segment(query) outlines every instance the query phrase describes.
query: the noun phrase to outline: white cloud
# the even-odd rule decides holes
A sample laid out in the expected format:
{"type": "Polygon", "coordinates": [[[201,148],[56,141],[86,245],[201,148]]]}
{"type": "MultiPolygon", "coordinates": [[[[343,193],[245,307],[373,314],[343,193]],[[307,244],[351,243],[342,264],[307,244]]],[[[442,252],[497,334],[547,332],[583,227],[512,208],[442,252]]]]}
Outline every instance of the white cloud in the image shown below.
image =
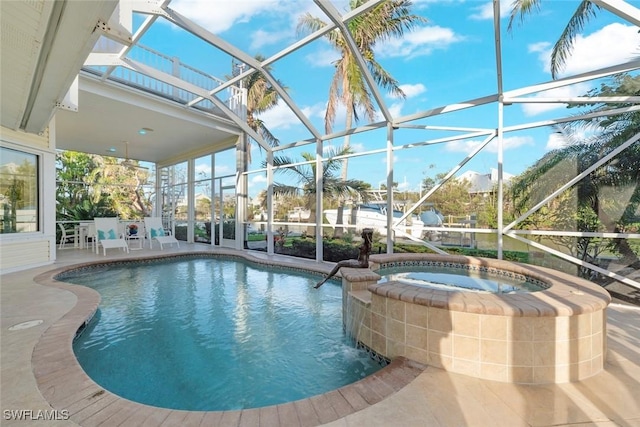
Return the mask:
{"type": "Polygon", "coordinates": [[[529,44],[527,48],[529,53],[544,53],[545,55],[549,55],[551,51],[550,49],[551,43],[547,42],[539,42],[535,43],[529,44]]]}
{"type": "Polygon", "coordinates": [[[565,147],[568,141],[565,138],[562,134],[558,133],[551,133],[548,138],[545,148],[548,151],[565,147]]]}
{"type": "MultiPolygon", "coordinates": [[[[574,42],[574,47],[567,60],[565,66],[559,76],[577,74],[629,61],[638,56],[638,47],[640,40],[637,27],[614,23],[588,35],[578,35],[574,42]]],[[[529,51],[539,53],[538,58],[542,63],[545,71],[550,72],[551,45],[538,44],[529,46],[529,51]]]]}
{"type": "Polygon", "coordinates": [[[350,146],[354,153],[364,152],[365,151],[365,147],[363,143],[354,143],[350,142],[350,146]]]}
{"type": "Polygon", "coordinates": [[[433,50],[440,49],[446,49],[454,43],[461,42],[464,38],[455,34],[452,29],[438,26],[425,26],[404,34],[402,38],[395,37],[383,43],[376,49],[376,53],[383,57],[402,57],[405,59],[410,59],[418,56],[429,55],[433,50]]]}
{"type": "Polygon", "coordinates": [[[235,171],[230,167],[226,165],[216,165],[215,169],[215,173],[217,176],[222,175],[227,175],[235,171]]]}
{"type": "Polygon", "coordinates": [[[471,19],[476,20],[488,20],[493,18],[493,3],[484,3],[484,4],[471,8],[474,12],[470,17],[471,19]]]}
{"type": "MultiPolygon", "coordinates": [[[[410,84],[400,85],[400,89],[405,93],[407,99],[413,98],[426,92],[427,90],[424,85],[419,83],[414,85],[410,84]]],[[[396,118],[403,116],[402,110],[405,104],[405,99],[393,96],[391,93],[388,97],[398,99],[398,102],[393,103],[387,106],[392,117],[396,118]]],[[[376,120],[383,120],[383,117],[380,111],[376,111],[376,120]]]]}
{"type": "MultiPolygon", "coordinates": [[[[466,140],[462,141],[454,141],[445,144],[445,150],[452,152],[461,152],[468,153],[477,148],[482,142],[478,140],[466,140]]],[[[534,141],[532,137],[526,136],[520,136],[516,137],[511,137],[503,138],[503,148],[505,151],[527,145],[534,145],[534,141]]],[[[485,152],[497,153],[497,138],[494,138],[484,149],[485,152]]]]}
{"type": "Polygon", "coordinates": [[[564,148],[564,147],[581,142],[587,141],[600,131],[598,128],[592,128],[588,127],[586,128],[582,128],[578,130],[572,129],[568,136],[560,132],[554,132],[550,134],[545,145],[545,149],[549,151],[551,150],[564,148]],[[594,130],[597,132],[594,134],[594,130]]]}
{"type": "Polygon", "coordinates": [[[211,166],[209,165],[203,164],[199,164],[195,166],[195,173],[196,177],[200,176],[201,174],[207,176],[211,176],[211,166]]]}
{"type": "Polygon", "coordinates": [[[259,115],[259,117],[267,126],[271,130],[278,129],[289,129],[291,126],[299,124],[300,122],[293,112],[284,101],[280,100],[275,107],[259,115]]]}
{"type": "Polygon", "coordinates": [[[299,16],[307,11],[316,10],[315,15],[319,14],[317,7],[313,9],[313,4],[305,0],[289,0],[285,2],[274,0],[237,0],[233,2],[226,0],[174,0],[169,6],[213,33],[218,34],[228,30],[238,24],[250,22],[257,29],[246,36],[250,39],[250,49],[255,52],[266,46],[280,43],[284,40],[294,40],[296,36],[296,30],[299,16]],[[275,20],[266,20],[267,24],[255,24],[254,18],[263,18],[270,15],[278,17],[278,27],[274,27],[275,20]],[[282,17],[289,18],[289,23],[283,27],[282,17]]]}
{"type": "MultiPolygon", "coordinates": [[[[266,126],[272,131],[276,129],[288,129],[302,124],[298,118],[282,99],[275,107],[257,116],[265,122],[266,126]]],[[[313,105],[307,106],[299,106],[300,110],[307,118],[313,122],[314,117],[324,120],[326,109],[326,102],[320,102],[313,105]]],[[[338,113],[336,117],[336,123],[344,123],[344,107],[339,105],[338,109],[338,113]]]]}
{"type": "Polygon", "coordinates": [[[404,105],[404,102],[399,102],[393,104],[388,107],[390,113],[392,117],[401,117],[402,115],[402,109],[404,105]]]}
{"type": "MultiPolygon", "coordinates": [[[[575,97],[585,95],[591,87],[587,82],[574,85],[557,88],[535,94],[532,98],[554,98],[575,97]]],[[[565,108],[566,104],[533,103],[531,104],[522,104],[521,106],[523,111],[526,116],[532,116],[557,109],[565,108]]]]}
{"type": "Polygon", "coordinates": [[[267,179],[265,175],[261,174],[254,174],[248,183],[249,187],[256,185],[262,184],[267,182],[267,179]]]}
{"type": "MultiPolygon", "coordinates": [[[[488,20],[493,19],[493,2],[488,2],[481,5],[472,8],[473,14],[469,16],[470,19],[475,20],[488,20]]],[[[500,18],[510,15],[510,4],[513,0],[501,0],[500,11],[500,18]]]]}
{"type": "Polygon", "coordinates": [[[330,143],[331,144],[324,144],[322,148],[323,155],[324,157],[328,157],[329,153],[338,151],[340,149],[341,145],[339,146],[334,145],[330,143]]]}
{"type": "Polygon", "coordinates": [[[310,106],[302,107],[301,110],[306,116],[310,118],[315,117],[320,117],[324,118],[325,113],[326,109],[326,103],[324,102],[320,102],[310,106]]]}
{"type": "MultiPolygon", "coordinates": [[[[509,137],[503,138],[503,146],[505,151],[517,148],[523,146],[528,145],[532,146],[535,144],[533,138],[529,136],[518,136],[514,137],[509,137]]],[[[497,152],[497,139],[494,139],[486,148],[491,152],[497,152]]]]}
{"type": "Polygon", "coordinates": [[[234,25],[240,22],[247,22],[254,16],[278,10],[282,2],[275,0],[249,1],[237,1],[230,3],[226,0],[174,0],[169,6],[213,33],[220,33],[226,31],[234,25]]]}
{"type": "Polygon", "coordinates": [[[275,44],[283,40],[289,39],[293,36],[294,32],[289,29],[284,29],[280,31],[275,31],[271,32],[263,29],[259,29],[251,34],[250,39],[251,39],[250,48],[253,51],[258,51],[264,46],[275,44]]]}
{"type": "Polygon", "coordinates": [[[306,62],[313,67],[332,67],[334,62],[340,58],[339,52],[334,49],[327,47],[323,47],[316,50],[311,54],[306,55],[305,58],[306,62]]]}
{"type": "Polygon", "coordinates": [[[402,91],[403,91],[407,98],[412,98],[421,94],[427,91],[426,87],[423,84],[419,83],[417,84],[404,84],[399,86],[402,91]]]}
{"type": "Polygon", "coordinates": [[[408,190],[410,186],[410,183],[406,181],[405,181],[398,183],[397,189],[400,191],[408,190]]]}

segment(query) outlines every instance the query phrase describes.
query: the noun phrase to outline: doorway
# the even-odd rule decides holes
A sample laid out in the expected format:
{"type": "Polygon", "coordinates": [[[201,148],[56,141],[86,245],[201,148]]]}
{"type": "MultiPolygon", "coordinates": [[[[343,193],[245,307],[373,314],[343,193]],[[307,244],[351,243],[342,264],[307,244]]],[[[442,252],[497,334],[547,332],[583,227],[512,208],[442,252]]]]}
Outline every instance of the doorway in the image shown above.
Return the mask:
{"type": "Polygon", "coordinates": [[[218,196],[214,207],[215,209],[214,218],[216,218],[215,225],[215,244],[224,247],[230,247],[235,248],[236,242],[236,231],[235,233],[237,211],[236,192],[235,184],[230,184],[228,179],[218,178],[216,185],[220,190],[216,192],[218,196]]]}

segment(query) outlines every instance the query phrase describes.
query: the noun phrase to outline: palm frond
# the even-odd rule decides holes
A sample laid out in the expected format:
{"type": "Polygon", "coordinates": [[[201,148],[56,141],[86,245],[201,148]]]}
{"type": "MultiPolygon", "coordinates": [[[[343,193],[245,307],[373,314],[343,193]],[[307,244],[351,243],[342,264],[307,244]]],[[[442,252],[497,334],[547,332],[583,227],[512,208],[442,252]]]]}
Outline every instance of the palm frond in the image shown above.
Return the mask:
{"type": "Polygon", "coordinates": [[[262,120],[258,119],[257,118],[256,123],[257,131],[270,146],[275,147],[279,145],[279,139],[274,136],[266,126],[262,120]]]}
{"type": "MultiPolygon", "coordinates": [[[[428,22],[425,18],[410,13],[412,2],[408,0],[390,0],[378,4],[366,13],[355,17],[346,24],[348,29],[374,76],[376,83],[398,96],[404,95],[395,80],[376,61],[373,48],[377,42],[387,40],[392,37],[401,37],[406,30],[411,30],[421,23],[428,22]]],[[[334,124],[338,102],[343,103],[352,114],[348,118],[353,117],[357,123],[359,119],[358,111],[364,111],[367,118],[372,122],[375,118],[375,108],[369,88],[360,69],[353,56],[343,34],[337,29],[324,35],[329,43],[341,53],[341,57],[334,65],[336,70],[329,89],[329,96],[325,118],[325,132],[330,133],[334,124]]],[[[298,31],[312,32],[323,28],[327,23],[306,13],[298,20],[298,31]]],[[[350,0],[349,5],[350,10],[360,7],[367,0],[350,0]]]]}
{"type": "Polygon", "coordinates": [[[559,72],[564,66],[573,48],[573,44],[578,34],[583,30],[586,23],[591,18],[596,17],[596,11],[600,7],[588,0],[584,0],[579,5],[555,45],[551,57],[551,72],[553,79],[557,78],[559,72]]]}
{"type": "Polygon", "coordinates": [[[297,187],[278,183],[274,182],[273,187],[273,191],[274,195],[288,197],[294,197],[300,195],[300,189],[297,187]]]}
{"type": "MultiPolygon", "coordinates": [[[[340,93],[339,86],[342,79],[340,73],[336,72],[333,77],[331,83],[329,90],[329,95],[327,105],[327,109],[325,113],[325,133],[331,133],[333,125],[334,124],[337,111],[337,105],[340,97],[340,93]]],[[[338,68],[336,65],[336,69],[338,68]]]]}
{"type": "Polygon", "coordinates": [[[510,33],[513,27],[514,21],[518,18],[520,18],[520,23],[522,23],[526,16],[540,9],[541,0],[514,0],[511,6],[510,18],[507,29],[510,33]]]}

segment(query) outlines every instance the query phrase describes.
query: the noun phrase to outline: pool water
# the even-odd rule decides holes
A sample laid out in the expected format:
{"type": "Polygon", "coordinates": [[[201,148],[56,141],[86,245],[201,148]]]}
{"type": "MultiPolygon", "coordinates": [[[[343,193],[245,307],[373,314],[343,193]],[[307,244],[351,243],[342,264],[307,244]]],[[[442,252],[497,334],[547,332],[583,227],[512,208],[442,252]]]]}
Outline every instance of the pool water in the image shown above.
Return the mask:
{"type": "Polygon", "coordinates": [[[95,268],[63,276],[64,281],[94,288],[103,297],[95,317],[74,343],[74,350],[80,364],[91,378],[106,389],[127,399],[159,407],[189,410],[236,410],[278,404],[317,395],[356,381],[380,369],[381,365],[362,349],[357,349],[343,331],[341,289],[336,283],[328,283],[320,290],[312,289],[319,277],[286,270],[270,270],[239,261],[208,258],[95,268]]]}
{"type": "Polygon", "coordinates": [[[451,291],[469,291],[499,293],[533,292],[545,289],[543,286],[530,282],[518,275],[513,277],[491,274],[487,272],[451,267],[414,266],[410,267],[396,267],[380,269],[377,273],[382,276],[379,282],[395,281],[421,287],[451,291]]]}

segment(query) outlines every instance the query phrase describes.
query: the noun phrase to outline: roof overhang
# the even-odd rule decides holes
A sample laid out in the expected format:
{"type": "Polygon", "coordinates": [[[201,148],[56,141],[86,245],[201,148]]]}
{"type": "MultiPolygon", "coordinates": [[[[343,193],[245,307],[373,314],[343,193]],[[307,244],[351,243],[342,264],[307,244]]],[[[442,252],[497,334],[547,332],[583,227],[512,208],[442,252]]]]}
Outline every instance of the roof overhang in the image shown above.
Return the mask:
{"type": "Polygon", "coordinates": [[[130,158],[162,164],[182,159],[201,152],[210,152],[233,147],[242,131],[229,120],[208,113],[182,107],[180,104],[109,81],[103,82],[92,76],[81,72],[78,88],[78,111],[59,109],[55,116],[56,148],[108,156],[125,157],[125,150],[128,142],[130,158]],[[152,130],[141,134],[143,128],[152,130]]]}
{"type": "Polygon", "coordinates": [[[118,0],[104,0],[82,1],[59,0],[55,1],[37,0],[33,1],[1,1],[2,44],[1,85],[3,91],[1,105],[1,125],[14,130],[20,129],[32,133],[41,133],[48,125],[58,104],[62,101],[100,34],[97,28],[100,22],[107,22],[118,4],[118,0]]]}

